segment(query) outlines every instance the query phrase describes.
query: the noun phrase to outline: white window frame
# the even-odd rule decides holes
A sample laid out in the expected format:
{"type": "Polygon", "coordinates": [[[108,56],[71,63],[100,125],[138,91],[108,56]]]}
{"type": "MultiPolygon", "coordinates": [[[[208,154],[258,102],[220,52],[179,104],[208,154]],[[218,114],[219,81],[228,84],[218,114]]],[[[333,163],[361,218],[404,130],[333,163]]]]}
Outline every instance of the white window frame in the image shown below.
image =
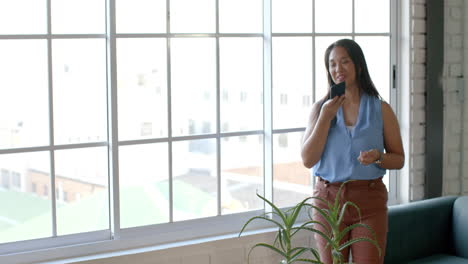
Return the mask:
{"type": "MultiPolygon", "coordinates": [[[[211,237],[216,239],[223,235],[237,235],[245,220],[264,211],[258,210],[230,215],[224,215],[180,222],[172,222],[172,210],[170,214],[172,223],[121,229],[119,216],[119,197],[118,147],[126,145],[169,142],[169,153],[172,149],[172,142],[191,139],[217,138],[218,176],[219,172],[220,139],[225,136],[264,135],[264,172],[268,177],[264,178],[265,196],[270,199],[273,195],[273,134],[305,131],[304,127],[274,130],[272,126],[272,114],[273,98],[271,89],[272,85],[272,52],[271,41],[273,36],[293,36],[297,34],[280,34],[271,32],[271,0],[264,0],[264,34],[229,34],[229,36],[244,37],[263,37],[264,41],[264,130],[220,134],[219,119],[218,115],[216,134],[191,136],[175,138],[170,137],[166,140],[154,139],[118,141],[117,109],[116,44],[117,37],[125,37],[124,34],[116,34],[115,24],[115,0],[106,0],[108,21],[106,34],[80,35],[67,35],[66,38],[107,38],[108,88],[108,142],[100,142],[66,145],[54,145],[52,91],[51,45],[52,39],[65,37],[51,35],[50,13],[51,0],[47,0],[48,33],[44,35],[25,36],[0,35],[0,39],[22,39],[33,38],[46,39],[48,43],[49,76],[50,146],[9,149],[0,150],[0,154],[5,154],[41,151],[49,151],[51,160],[51,184],[50,189],[53,219],[55,219],[55,192],[54,151],[58,150],[104,146],[108,147],[109,163],[109,176],[110,214],[110,230],[104,230],[56,237],[55,220],[52,220],[54,237],[0,244],[0,262],[13,263],[36,262],[73,257],[154,245],[163,245],[183,241],[188,242],[194,239],[211,237]]],[[[398,1],[389,1],[391,6],[390,22],[391,30],[391,50],[390,69],[397,65],[397,25],[398,1]]],[[[193,34],[193,37],[216,37],[217,43],[217,105],[218,114],[220,109],[219,70],[219,37],[224,34],[193,34]]],[[[391,106],[397,110],[398,89],[391,89],[391,106]]],[[[390,188],[396,190],[398,172],[390,171],[390,188]]],[[[258,230],[272,226],[254,221],[248,230],[258,230]]],[[[389,205],[398,201],[395,191],[389,198],[389,205]]],[[[345,35],[357,36],[373,34],[354,34],[354,0],[353,1],[353,32],[345,35]]],[[[315,35],[326,36],[327,34],[310,33],[312,34],[298,34],[302,36],[312,36],[315,45],[315,35]]],[[[168,84],[168,109],[171,110],[170,93],[170,78],[168,84]]],[[[219,29],[218,0],[216,0],[217,12],[216,16],[217,24],[215,28],[219,29]]],[[[178,34],[147,34],[149,38],[154,35],[173,36],[178,34]]],[[[168,66],[170,66],[170,48],[168,48],[168,66]]],[[[167,16],[167,25],[169,33],[169,16],[167,16]]],[[[172,159],[169,158],[169,169],[172,165],[172,159]]],[[[165,0],[169,9],[170,0],[165,0]]],[[[167,126],[171,128],[170,117],[167,126]]],[[[170,75],[170,67],[168,67],[168,78],[170,75]]],[[[183,36],[191,37],[191,33],[183,36]]],[[[170,209],[173,203],[170,199],[170,209]]],[[[316,94],[312,92],[313,99],[316,94]]],[[[315,61],[315,50],[313,56],[315,61]]]]}

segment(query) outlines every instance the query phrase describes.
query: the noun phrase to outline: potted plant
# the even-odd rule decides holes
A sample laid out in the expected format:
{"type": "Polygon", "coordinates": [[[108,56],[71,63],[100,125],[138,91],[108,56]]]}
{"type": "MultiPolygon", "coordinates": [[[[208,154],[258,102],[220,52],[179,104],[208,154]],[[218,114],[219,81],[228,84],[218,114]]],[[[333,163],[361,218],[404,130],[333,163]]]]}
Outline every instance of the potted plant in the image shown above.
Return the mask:
{"type": "Polygon", "coordinates": [[[381,250],[376,240],[375,232],[367,225],[362,223],[357,223],[347,227],[341,231],[339,227],[343,219],[346,208],[350,206],[355,208],[360,216],[360,210],[357,205],[349,201],[345,201],[341,206],[339,199],[343,186],[347,183],[345,181],[340,187],[333,203],[328,202],[321,198],[317,197],[309,197],[285,211],[281,210],[270,201],[259,194],[256,195],[266,203],[271,206],[273,212],[268,212],[248,219],[240,231],[239,238],[248,224],[255,220],[267,221],[272,223],[277,226],[278,230],[273,243],[256,243],[250,250],[248,254],[248,261],[249,261],[252,250],[258,247],[265,247],[281,255],[283,259],[281,264],[290,264],[298,262],[302,262],[323,264],[320,259],[319,253],[315,248],[309,247],[293,247],[292,242],[294,237],[299,231],[303,230],[318,234],[327,241],[332,253],[333,264],[341,264],[345,263],[341,251],[355,243],[366,241],[374,245],[381,255],[381,250]],[[342,238],[349,232],[358,227],[362,227],[371,231],[373,238],[363,237],[357,238],[341,243],[342,238]],[[315,210],[324,217],[327,223],[325,224],[312,220],[310,213],[311,210],[315,210]],[[310,219],[302,224],[297,223],[298,216],[303,209],[307,211],[310,219]],[[308,201],[316,199],[327,205],[328,209],[321,209],[308,201]],[[322,232],[314,227],[314,225],[320,225],[329,232],[322,232]],[[313,259],[301,257],[309,251],[314,258],[313,259]]]}

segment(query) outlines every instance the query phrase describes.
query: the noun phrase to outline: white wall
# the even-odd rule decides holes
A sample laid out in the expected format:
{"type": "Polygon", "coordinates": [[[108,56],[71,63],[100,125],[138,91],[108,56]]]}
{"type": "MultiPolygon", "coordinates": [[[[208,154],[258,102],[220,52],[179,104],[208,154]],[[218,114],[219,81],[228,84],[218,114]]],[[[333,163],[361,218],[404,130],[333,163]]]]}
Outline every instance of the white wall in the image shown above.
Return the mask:
{"type": "MultiPolygon", "coordinates": [[[[209,242],[158,250],[150,248],[135,250],[130,250],[127,252],[120,252],[118,256],[111,256],[104,254],[96,256],[86,257],[65,261],[59,261],[52,263],[48,262],[48,264],[68,263],[79,264],[240,264],[247,263],[246,258],[252,245],[261,242],[265,242],[272,243],[274,239],[274,233],[264,233],[262,234],[242,236],[241,238],[235,238],[225,239],[209,242]]],[[[260,247],[251,252],[250,264],[269,264],[280,263],[281,259],[278,255],[269,250],[260,247]]],[[[314,242],[309,232],[298,233],[296,241],[296,245],[307,246],[314,242]]]]}

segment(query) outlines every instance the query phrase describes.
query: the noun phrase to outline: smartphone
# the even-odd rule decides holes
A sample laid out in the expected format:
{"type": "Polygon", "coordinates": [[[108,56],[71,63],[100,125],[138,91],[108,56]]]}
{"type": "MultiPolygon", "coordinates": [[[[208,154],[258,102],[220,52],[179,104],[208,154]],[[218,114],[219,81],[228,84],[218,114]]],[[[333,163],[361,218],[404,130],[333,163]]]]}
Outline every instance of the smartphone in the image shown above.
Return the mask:
{"type": "Polygon", "coordinates": [[[341,83],[333,85],[330,90],[330,99],[332,99],[336,96],[340,96],[344,94],[345,92],[345,82],[341,82],[341,83]]]}

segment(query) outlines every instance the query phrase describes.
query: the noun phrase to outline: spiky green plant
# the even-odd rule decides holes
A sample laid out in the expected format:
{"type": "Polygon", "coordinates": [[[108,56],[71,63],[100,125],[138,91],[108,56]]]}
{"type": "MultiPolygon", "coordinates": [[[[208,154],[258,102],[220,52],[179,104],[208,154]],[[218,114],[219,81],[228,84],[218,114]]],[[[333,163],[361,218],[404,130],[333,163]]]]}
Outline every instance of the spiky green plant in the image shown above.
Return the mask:
{"type": "Polygon", "coordinates": [[[297,262],[302,262],[323,264],[321,261],[318,250],[311,247],[292,247],[292,238],[301,230],[309,231],[318,234],[326,240],[332,254],[333,264],[341,264],[345,263],[341,251],[355,243],[367,241],[375,246],[381,255],[381,250],[376,240],[375,232],[367,225],[362,223],[357,223],[340,230],[340,226],[343,220],[344,214],[349,205],[357,210],[360,220],[361,216],[359,207],[355,204],[349,201],[344,202],[341,207],[339,199],[343,186],[348,182],[344,182],[340,187],[333,203],[331,203],[319,197],[309,197],[284,212],[276,206],[269,200],[258,194],[256,195],[266,203],[271,206],[272,212],[265,213],[261,215],[250,218],[244,225],[239,234],[239,238],[248,224],[255,220],[262,220],[270,222],[278,227],[273,244],[263,243],[256,243],[250,250],[248,254],[248,261],[254,248],[261,247],[267,248],[282,256],[284,264],[291,264],[297,262]],[[312,209],[317,211],[325,220],[327,224],[311,220],[309,220],[299,226],[296,222],[301,211],[307,210],[311,219],[310,210],[306,209],[312,209]],[[342,239],[348,232],[358,227],[362,227],[368,229],[374,238],[363,237],[352,239],[341,244],[342,239]],[[325,203],[327,208],[323,209],[313,204],[307,202],[313,199],[315,199],[325,203]],[[300,257],[307,252],[312,253],[314,259],[300,257]],[[316,229],[313,225],[320,225],[325,232],[316,229]]]}

